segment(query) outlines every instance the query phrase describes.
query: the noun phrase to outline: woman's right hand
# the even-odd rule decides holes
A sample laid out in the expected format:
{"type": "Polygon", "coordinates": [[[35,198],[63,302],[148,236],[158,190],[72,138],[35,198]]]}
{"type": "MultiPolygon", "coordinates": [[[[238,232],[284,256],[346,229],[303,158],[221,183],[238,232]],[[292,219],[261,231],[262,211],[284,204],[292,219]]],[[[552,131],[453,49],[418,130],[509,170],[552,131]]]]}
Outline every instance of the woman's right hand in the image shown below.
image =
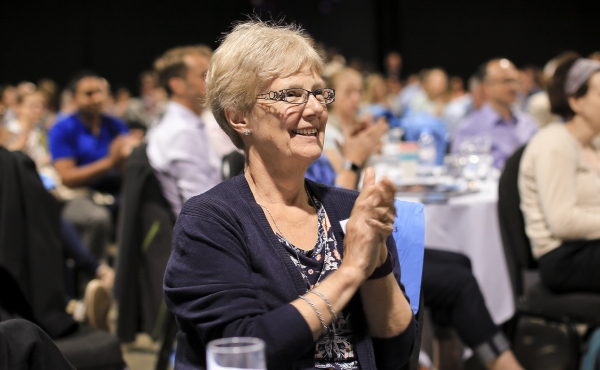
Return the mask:
{"type": "Polygon", "coordinates": [[[387,257],[386,239],[392,234],[395,212],[394,201],[395,187],[393,183],[386,178],[376,183],[373,168],[366,169],[361,192],[356,201],[349,220],[346,226],[346,235],[344,241],[344,256],[341,268],[349,268],[356,269],[356,273],[363,281],[369,277],[377,267],[383,263],[387,257]]]}

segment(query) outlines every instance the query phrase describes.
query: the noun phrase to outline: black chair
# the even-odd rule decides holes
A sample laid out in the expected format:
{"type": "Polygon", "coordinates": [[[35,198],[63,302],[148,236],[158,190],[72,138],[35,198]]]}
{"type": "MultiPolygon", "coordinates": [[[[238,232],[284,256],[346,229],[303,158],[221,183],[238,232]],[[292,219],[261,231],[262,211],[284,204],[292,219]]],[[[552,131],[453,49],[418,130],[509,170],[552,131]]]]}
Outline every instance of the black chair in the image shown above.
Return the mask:
{"type": "Polygon", "coordinates": [[[60,210],[57,200],[45,190],[32,160],[20,152],[9,152],[0,146],[0,321],[15,318],[23,318],[36,324],[51,337],[68,361],[78,369],[115,370],[124,368],[120,344],[115,335],[78,324],[65,312],[66,298],[63,270],[64,265],[62,247],[60,240],[60,210]]]}
{"type": "Polygon", "coordinates": [[[237,151],[233,151],[223,157],[221,171],[222,179],[225,180],[235,176],[239,174],[243,171],[245,163],[245,155],[237,151]]]}
{"type": "MultiPolygon", "coordinates": [[[[600,325],[600,295],[585,293],[556,294],[552,292],[539,282],[526,289],[524,282],[524,273],[537,271],[537,263],[532,254],[529,240],[526,234],[524,218],[520,208],[520,198],[518,186],[519,166],[525,147],[518,150],[507,160],[499,181],[499,188],[498,209],[501,234],[517,307],[516,323],[517,331],[522,330],[529,331],[526,340],[531,342],[531,336],[535,331],[546,336],[543,340],[555,335],[557,340],[562,335],[552,330],[552,326],[561,331],[568,337],[562,339],[571,347],[571,354],[563,356],[564,367],[557,367],[556,360],[552,368],[576,369],[578,365],[581,340],[574,325],[581,322],[591,328],[600,325]],[[545,323],[534,330],[530,324],[528,329],[523,322],[518,320],[523,317],[541,318],[545,323]]],[[[539,362],[532,367],[524,366],[528,368],[543,368],[548,365],[539,362]]],[[[515,354],[519,357],[519,351],[515,349],[515,354]]]]}
{"type": "Polygon", "coordinates": [[[166,369],[178,328],[174,318],[164,303],[162,282],[171,251],[171,241],[175,218],[169,204],[162,194],[161,187],[148,161],[146,150],[147,144],[142,144],[134,149],[128,159],[123,186],[123,202],[119,219],[118,238],[119,251],[115,282],[115,296],[119,304],[119,314],[117,324],[117,335],[124,342],[133,342],[138,331],[148,333],[153,339],[162,342],[156,369],[166,369]]]}

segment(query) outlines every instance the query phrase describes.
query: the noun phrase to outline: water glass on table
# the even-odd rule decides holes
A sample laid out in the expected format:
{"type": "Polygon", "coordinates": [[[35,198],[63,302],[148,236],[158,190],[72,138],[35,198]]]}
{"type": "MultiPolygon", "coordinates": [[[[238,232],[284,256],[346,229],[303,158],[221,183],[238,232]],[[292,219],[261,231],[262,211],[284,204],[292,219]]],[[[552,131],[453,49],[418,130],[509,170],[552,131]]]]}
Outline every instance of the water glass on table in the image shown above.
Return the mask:
{"type": "Polygon", "coordinates": [[[246,337],[233,337],[214,340],[208,343],[207,350],[207,370],[238,370],[243,369],[266,370],[265,351],[265,343],[261,339],[246,337]]]}

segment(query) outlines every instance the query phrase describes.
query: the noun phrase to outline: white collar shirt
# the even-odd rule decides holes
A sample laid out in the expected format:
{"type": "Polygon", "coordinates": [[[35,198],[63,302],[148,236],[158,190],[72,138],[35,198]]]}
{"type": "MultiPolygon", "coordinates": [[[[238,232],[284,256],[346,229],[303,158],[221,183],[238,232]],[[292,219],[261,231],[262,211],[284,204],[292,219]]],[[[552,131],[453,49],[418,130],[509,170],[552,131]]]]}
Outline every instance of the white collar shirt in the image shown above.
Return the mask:
{"type": "Polygon", "coordinates": [[[202,119],[188,108],[178,103],[170,101],[165,113],[158,125],[149,135],[147,153],[149,161],[160,183],[163,194],[172,207],[174,214],[178,216],[185,201],[194,196],[205,192],[221,181],[219,158],[211,148],[202,119]]]}

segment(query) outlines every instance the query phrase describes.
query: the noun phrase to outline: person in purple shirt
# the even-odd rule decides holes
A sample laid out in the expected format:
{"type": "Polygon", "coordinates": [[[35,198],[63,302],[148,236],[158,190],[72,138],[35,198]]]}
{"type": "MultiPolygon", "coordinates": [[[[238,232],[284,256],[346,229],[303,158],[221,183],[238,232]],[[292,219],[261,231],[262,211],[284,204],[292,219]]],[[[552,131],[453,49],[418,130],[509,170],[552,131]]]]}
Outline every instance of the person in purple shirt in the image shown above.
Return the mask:
{"type": "Polygon", "coordinates": [[[461,144],[470,139],[485,136],[491,138],[491,151],[495,168],[502,168],[507,158],[517,149],[529,141],[537,131],[538,126],[534,118],[511,107],[517,98],[518,84],[518,72],[513,63],[506,59],[493,59],[481,66],[479,72],[486,98],[484,105],[478,110],[471,113],[462,120],[457,129],[452,145],[452,153],[459,153],[461,144]]]}

